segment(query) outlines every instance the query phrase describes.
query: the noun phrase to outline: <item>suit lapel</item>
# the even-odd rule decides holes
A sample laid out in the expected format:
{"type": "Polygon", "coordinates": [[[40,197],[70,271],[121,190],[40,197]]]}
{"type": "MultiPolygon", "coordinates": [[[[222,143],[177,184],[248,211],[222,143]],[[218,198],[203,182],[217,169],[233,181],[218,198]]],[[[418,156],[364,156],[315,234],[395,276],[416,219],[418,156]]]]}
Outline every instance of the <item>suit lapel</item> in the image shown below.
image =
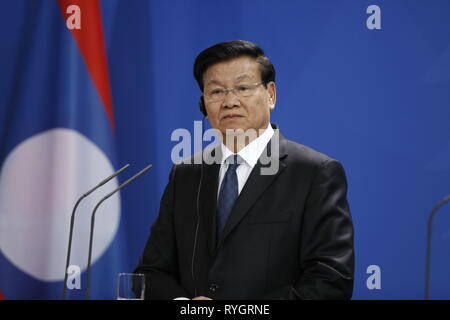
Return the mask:
{"type": "MultiPolygon", "coordinates": [[[[287,155],[285,146],[286,140],[280,133],[279,136],[279,153],[271,156],[271,158],[275,157],[279,158],[279,169],[275,174],[269,175],[262,175],[261,170],[264,166],[259,159],[249,176],[243,189],[240,194],[230,215],[226,223],[223,231],[219,237],[215,253],[219,250],[224,240],[246,215],[249,210],[262,194],[281,173],[285,169],[286,165],[282,159],[287,155]]],[[[262,154],[266,153],[268,147],[270,149],[273,144],[271,140],[262,154]]],[[[278,138],[275,134],[274,138],[278,138]]]]}

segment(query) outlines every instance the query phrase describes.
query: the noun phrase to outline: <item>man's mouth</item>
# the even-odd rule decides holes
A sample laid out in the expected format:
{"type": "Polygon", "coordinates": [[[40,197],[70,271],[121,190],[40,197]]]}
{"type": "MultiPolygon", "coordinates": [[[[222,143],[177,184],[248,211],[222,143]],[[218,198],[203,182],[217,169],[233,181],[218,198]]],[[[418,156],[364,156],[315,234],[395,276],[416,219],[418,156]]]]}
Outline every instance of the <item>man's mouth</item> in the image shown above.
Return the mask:
{"type": "Polygon", "coordinates": [[[234,119],[241,118],[244,116],[237,114],[228,114],[224,116],[223,115],[222,120],[230,119],[234,119]]]}

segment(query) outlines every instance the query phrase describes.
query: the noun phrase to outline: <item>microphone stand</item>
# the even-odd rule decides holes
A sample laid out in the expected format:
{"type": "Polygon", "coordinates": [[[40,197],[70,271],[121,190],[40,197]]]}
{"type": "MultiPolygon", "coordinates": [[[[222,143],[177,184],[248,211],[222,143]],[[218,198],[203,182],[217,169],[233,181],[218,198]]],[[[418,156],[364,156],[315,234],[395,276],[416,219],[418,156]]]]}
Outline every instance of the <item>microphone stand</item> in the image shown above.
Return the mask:
{"type": "Polygon", "coordinates": [[[64,279],[63,288],[62,299],[65,300],[67,291],[67,279],[68,277],[67,270],[69,266],[70,260],[71,251],[73,234],[74,223],[75,217],[75,213],[81,201],[89,195],[94,191],[115,177],[131,165],[127,164],[121,168],[108,177],[106,178],[97,185],[88,191],[79,198],[76,203],[72,211],[70,223],[69,241],[68,244],[66,260],[65,275],[64,279]]]}
{"type": "Polygon", "coordinates": [[[108,194],[98,202],[93,211],[91,217],[90,237],[89,246],[89,252],[87,270],[87,278],[85,295],[85,299],[89,299],[89,290],[90,282],[91,264],[92,250],[93,242],[93,236],[95,220],[95,215],[97,210],[102,203],[109,198],[118,191],[126,186],[134,180],[150,169],[152,166],[151,164],[146,167],[133,176],[123,183],[117,188],[108,194]]]}
{"type": "Polygon", "coordinates": [[[436,204],[429,215],[427,233],[427,240],[426,259],[426,263],[425,286],[425,300],[429,300],[430,274],[431,252],[432,229],[432,225],[433,219],[438,211],[443,205],[449,201],[450,201],[450,195],[448,195],[436,204]]]}

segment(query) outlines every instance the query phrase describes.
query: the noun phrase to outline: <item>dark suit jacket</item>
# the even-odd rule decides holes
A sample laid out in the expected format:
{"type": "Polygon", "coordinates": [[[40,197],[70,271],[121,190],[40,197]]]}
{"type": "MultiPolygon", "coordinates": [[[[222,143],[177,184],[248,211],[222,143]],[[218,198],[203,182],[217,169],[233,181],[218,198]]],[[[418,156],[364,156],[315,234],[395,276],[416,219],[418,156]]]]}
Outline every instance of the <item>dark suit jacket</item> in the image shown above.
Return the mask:
{"type": "Polygon", "coordinates": [[[176,297],[192,297],[201,295],[216,299],[348,299],[352,297],[354,268],[353,227],[346,195],[347,185],[344,170],[339,162],[307,147],[288,140],[280,134],[279,147],[279,169],[276,175],[260,175],[261,161],[256,164],[237,200],[222,233],[218,235],[216,231],[216,212],[219,164],[178,164],[173,167],[168,184],[161,201],[159,216],[152,227],[150,236],[140,263],[135,272],[146,274],[146,299],[172,299],[176,297]],[[199,191],[200,178],[202,182],[199,191]]]}

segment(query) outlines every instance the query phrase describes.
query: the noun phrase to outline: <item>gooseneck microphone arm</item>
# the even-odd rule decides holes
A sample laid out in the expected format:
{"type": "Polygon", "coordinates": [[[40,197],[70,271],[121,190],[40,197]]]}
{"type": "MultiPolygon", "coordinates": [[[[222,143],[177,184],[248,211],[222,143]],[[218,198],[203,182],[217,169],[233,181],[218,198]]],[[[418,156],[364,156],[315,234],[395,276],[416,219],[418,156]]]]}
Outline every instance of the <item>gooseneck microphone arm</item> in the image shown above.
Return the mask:
{"type": "Polygon", "coordinates": [[[89,250],[87,270],[86,287],[85,295],[85,299],[89,299],[89,293],[91,265],[92,250],[93,242],[93,236],[95,220],[95,215],[97,210],[102,203],[109,198],[118,191],[123,188],[136,179],[151,168],[152,166],[151,164],[146,167],[130,178],[114,190],[108,194],[98,202],[93,211],[91,217],[90,235],[89,246],[89,250]]]}
{"type": "Polygon", "coordinates": [[[431,253],[432,231],[432,225],[433,219],[438,211],[443,205],[449,201],[450,201],[450,195],[448,195],[436,204],[434,208],[432,210],[429,216],[428,221],[427,238],[426,261],[425,287],[425,300],[429,300],[430,274],[431,253]]]}
{"type": "Polygon", "coordinates": [[[64,278],[62,300],[66,298],[67,286],[67,281],[68,275],[67,270],[69,266],[70,261],[72,241],[73,235],[73,231],[75,218],[75,214],[78,207],[82,200],[92,193],[94,191],[108,182],[119,174],[131,165],[127,164],[121,168],[108,177],[106,178],[94,187],[82,195],[77,201],[72,211],[70,223],[70,228],[68,246],[67,251],[65,271],[65,276],[64,278]]]}

